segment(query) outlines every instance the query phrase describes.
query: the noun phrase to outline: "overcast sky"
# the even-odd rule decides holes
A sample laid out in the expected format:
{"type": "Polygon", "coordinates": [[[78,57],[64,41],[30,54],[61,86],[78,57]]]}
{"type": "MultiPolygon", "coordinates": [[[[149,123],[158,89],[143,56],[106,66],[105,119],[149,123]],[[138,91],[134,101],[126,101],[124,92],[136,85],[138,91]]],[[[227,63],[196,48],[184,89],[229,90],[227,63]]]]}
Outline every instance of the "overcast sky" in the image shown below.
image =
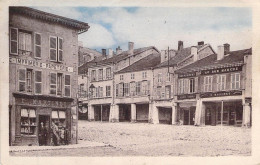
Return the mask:
{"type": "Polygon", "coordinates": [[[252,46],[251,40],[252,28],[252,12],[250,8],[175,8],[171,7],[167,8],[162,7],[158,8],[150,7],[130,7],[125,8],[117,7],[113,8],[109,7],[108,8],[104,7],[99,8],[89,7],[35,7],[37,9],[86,22],[90,24],[90,29],[79,36],[79,40],[82,41],[84,46],[93,49],[99,50],[103,48],[110,48],[115,49],[118,45],[126,51],[128,42],[131,41],[135,43],[135,48],[150,46],[156,46],[159,50],[166,49],[168,46],[173,49],[177,49],[177,42],[181,39],[184,43],[184,47],[196,45],[198,41],[203,41],[212,45],[213,49],[216,50],[218,45],[229,43],[231,46],[231,50],[236,50],[248,48],[252,46]]]}

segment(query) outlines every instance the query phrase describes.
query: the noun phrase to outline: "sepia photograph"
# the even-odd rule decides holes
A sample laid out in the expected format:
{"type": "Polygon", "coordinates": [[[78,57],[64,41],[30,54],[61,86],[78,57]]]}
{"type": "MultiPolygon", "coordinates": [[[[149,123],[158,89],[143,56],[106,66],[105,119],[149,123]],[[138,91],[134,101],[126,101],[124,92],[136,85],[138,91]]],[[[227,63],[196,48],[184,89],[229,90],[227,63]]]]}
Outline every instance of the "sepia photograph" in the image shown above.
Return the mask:
{"type": "Polygon", "coordinates": [[[102,158],[111,157],[180,157],[216,158],[232,156],[250,158],[253,152],[252,135],[254,107],[252,106],[253,94],[252,86],[253,78],[253,8],[249,6],[215,6],[211,7],[203,6],[128,6],[89,6],[85,5],[73,6],[54,6],[50,5],[11,5],[7,7],[8,22],[6,22],[8,45],[5,49],[9,52],[7,57],[8,91],[5,95],[6,103],[6,127],[9,144],[8,155],[12,158],[67,157],[98,157],[102,158]]]}

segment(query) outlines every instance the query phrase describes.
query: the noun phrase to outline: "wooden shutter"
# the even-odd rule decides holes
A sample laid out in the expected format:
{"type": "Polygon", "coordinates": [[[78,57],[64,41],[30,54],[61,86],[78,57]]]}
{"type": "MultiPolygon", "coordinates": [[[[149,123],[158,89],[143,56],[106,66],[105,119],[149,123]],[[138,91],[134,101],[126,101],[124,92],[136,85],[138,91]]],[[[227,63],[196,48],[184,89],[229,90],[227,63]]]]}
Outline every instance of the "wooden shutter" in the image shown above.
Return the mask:
{"type": "Polygon", "coordinates": [[[70,97],[71,95],[71,88],[70,75],[65,75],[65,96],[66,96],[70,97]]]}
{"type": "Polygon", "coordinates": [[[16,28],[10,28],[10,54],[18,55],[18,29],[16,28]]]}
{"type": "Polygon", "coordinates": [[[63,39],[62,38],[58,38],[58,62],[62,62],[63,60],[63,39]]]}
{"type": "Polygon", "coordinates": [[[37,58],[41,58],[41,35],[39,33],[35,33],[35,57],[37,58]]]}
{"type": "Polygon", "coordinates": [[[55,94],[56,95],[57,80],[57,74],[55,73],[50,73],[50,94],[55,94]]]}
{"type": "Polygon", "coordinates": [[[18,86],[19,90],[20,91],[25,91],[26,83],[26,70],[24,69],[19,69],[19,88],[18,86]]]}
{"type": "Polygon", "coordinates": [[[37,94],[41,94],[42,92],[42,72],[40,71],[35,71],[35,93],[37,94]]]}
{"type": "Polygon", "coordinates": [[[57,61],[57,38],[55,37],[50,37],[50,60],[53,61],[57,61]]]}

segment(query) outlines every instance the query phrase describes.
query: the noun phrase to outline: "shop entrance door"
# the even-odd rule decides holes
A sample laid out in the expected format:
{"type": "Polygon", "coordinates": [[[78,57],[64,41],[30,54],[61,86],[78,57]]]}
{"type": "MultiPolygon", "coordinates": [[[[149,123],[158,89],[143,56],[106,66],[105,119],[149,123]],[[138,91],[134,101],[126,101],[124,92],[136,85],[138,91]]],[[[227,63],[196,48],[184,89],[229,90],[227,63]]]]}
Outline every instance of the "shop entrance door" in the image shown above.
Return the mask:
{"type": "Polygon", "coordinates": [[[43,145],[50,145],[50,116],[48,115],[39,115],[38,130],[38,141],[40,146],[43,145]]]}

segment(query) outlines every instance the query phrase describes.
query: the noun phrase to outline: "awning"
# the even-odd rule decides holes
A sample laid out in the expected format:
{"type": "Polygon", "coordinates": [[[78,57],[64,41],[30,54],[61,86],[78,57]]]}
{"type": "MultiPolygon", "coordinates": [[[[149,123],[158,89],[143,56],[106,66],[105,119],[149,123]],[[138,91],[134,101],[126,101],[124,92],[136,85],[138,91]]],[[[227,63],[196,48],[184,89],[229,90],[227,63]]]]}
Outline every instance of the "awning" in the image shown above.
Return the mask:
{"type": "Polygon", "coordinates": [[[52,111],[52,119],[58,119],[58,111],[52,111]]]}
{"type": "Polygon", "coordinates": [[[28,110],[26,109],[21,109],[21,117],[28,117],[28,110]]]}
{"type": "Polygon", "coordinates": [[[29,117],[34,118],[36,118],[35,110],[34,109],[30,109],[29,112],[29,117]]]}
{"type": "Polygon", "coordinates": [[[59,111],[59,118],[61,119],[65,119],[66,118],[65,115],[65,111],[59,111]]]}

